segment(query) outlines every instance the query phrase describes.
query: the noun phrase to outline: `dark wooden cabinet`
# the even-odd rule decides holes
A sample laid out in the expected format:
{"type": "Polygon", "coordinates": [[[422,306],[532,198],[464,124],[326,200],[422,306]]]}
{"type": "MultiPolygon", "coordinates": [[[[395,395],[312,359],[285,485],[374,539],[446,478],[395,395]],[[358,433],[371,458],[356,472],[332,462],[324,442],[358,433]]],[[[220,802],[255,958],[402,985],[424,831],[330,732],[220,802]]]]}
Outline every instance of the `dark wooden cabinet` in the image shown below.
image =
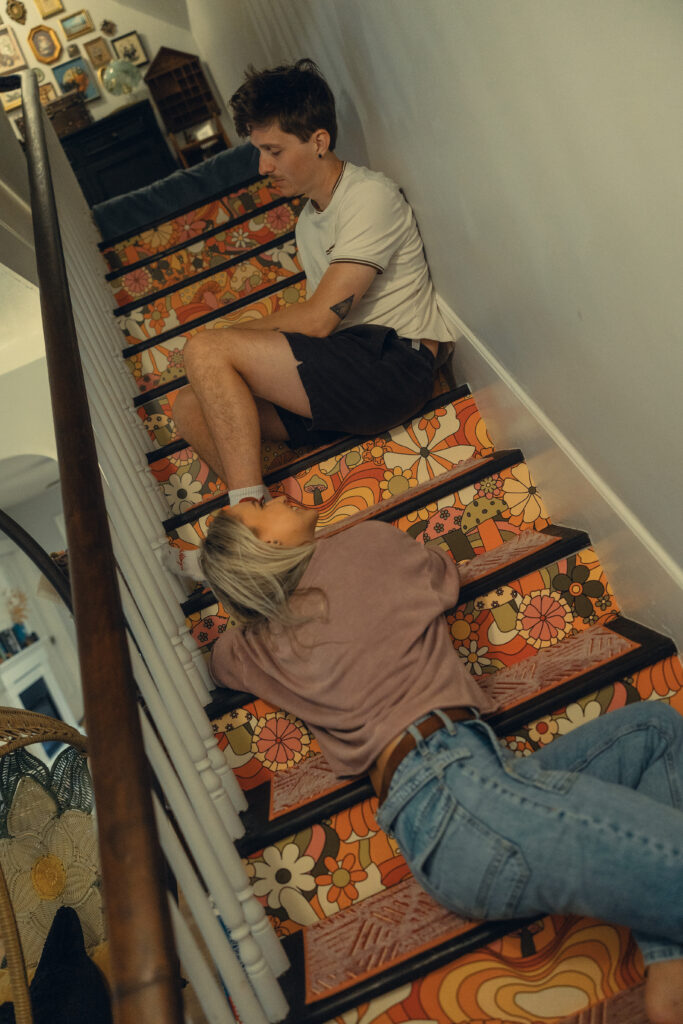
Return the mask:
{"type": "Polygon", "coordinates": [[[122,108],[84,128],[62,138],[61,141],[90,206],[110,198],[144,186],[178,169],[177,164],[159,127],[150,103],[146,100],[122,108]]]}

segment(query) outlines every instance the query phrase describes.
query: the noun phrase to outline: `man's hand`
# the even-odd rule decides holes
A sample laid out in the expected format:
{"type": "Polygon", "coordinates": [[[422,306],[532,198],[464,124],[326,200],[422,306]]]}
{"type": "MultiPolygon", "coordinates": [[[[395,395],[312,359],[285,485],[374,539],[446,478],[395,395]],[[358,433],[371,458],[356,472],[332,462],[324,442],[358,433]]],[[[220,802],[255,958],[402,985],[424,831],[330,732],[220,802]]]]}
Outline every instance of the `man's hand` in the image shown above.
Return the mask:
{"type": "Polygon", "coordinates": [[[303,302],[290,305],[266,317],[235,325],[240,327],[258,330],[275,330],[297,332],[316,337],[326,337],[341,326],[343,321],[366,293],[376,276],[377,268],[364,264],[341,262],[330,265],[312,296],[303,302]]]}

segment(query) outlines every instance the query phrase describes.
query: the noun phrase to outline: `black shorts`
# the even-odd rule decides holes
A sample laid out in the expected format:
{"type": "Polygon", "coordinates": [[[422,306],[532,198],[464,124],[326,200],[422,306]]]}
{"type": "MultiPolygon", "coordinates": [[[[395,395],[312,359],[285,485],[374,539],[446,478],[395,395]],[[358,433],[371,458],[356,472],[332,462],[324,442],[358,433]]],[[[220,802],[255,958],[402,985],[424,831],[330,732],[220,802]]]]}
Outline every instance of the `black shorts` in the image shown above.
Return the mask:
{"type": "Polygon", "coordinates": [[[413,349],[410,339],[400,338],[393,329],[377,325],[360,325],[336,332],[323,339],[298,333],[284,332],[293,354],[299,363],[298,371],[311,406],[311,420],[275,405],[293,447],[322,445],[347,434],[377,435],[409,419],[422,408],[432,395],[435,370],[435,358],[425,344],[413,349]]]}

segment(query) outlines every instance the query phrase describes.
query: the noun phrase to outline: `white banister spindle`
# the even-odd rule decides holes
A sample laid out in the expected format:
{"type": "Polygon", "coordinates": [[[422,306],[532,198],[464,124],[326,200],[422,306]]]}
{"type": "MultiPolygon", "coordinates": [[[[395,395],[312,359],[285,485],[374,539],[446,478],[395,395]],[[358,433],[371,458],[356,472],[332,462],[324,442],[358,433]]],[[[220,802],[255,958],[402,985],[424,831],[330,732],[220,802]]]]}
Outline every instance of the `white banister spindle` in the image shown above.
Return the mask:
{"type": "MultiPolygon", "coordinates": [[[[169,906],[176,947],[183,971],[191,985],[201,1007],[208,1024],[236,1024],[227,996],[214,976],[195,940],[175,900],[169,894],[169,906]]],[[[190,1018],[185,1016],[186,1024],[191,1024],[190,1018]]]]}
{"type": "Polygon", "coordinates": [[[210,723],[198,696],[189,684],[168,637],[162,629],[155,635],[153,610],[141,605],[134,588],[136,574],[120,544],[116,524],[112,523],[112,538],[115,554],[128,588],[122,588],[122,598],[125,602],[124,611],[130,618],[138,644],[148,663],[156,666],[155,681],[159,687],[163,681],[165,699],[174,709],[180,730],[189,722],[201,738],[209,763],[217,774],[234,808],[238,811],[246,809],[246,799],[224,755],[219,748],[210,723]],[[129,602],[128,593],[134,599],[129,602]]]}
{"type": "Polygon", "coordinates": [[[135,679],[170,758],[175,766],[186,793],[202,817],[203,826],[211,842],[220,846],[225,841],[240,838],[244,833],[244,826],[219,777],[210,764],[202,739],[182,711],[178,697],[168,682],[163,664],[149,644],[139,642],[139,624],[132,600],[127,594],[123,601],[125,617],[136,641],[129,644],[135,679]]]}
{"type": "MultiPolygon", "coordinates": [[[[241,1019],[244,1024],[271,1024],[271,1019],[264,1010],[243,967],[234,951],[211,906],[204,890],[190,862],[157,797],[153,796],[156,821],[162,850],[181,889],[192,909],[193,916],[220,976],[241,1019]]],[[[277,980],[271,984],[280,989],[277,980]]]]}

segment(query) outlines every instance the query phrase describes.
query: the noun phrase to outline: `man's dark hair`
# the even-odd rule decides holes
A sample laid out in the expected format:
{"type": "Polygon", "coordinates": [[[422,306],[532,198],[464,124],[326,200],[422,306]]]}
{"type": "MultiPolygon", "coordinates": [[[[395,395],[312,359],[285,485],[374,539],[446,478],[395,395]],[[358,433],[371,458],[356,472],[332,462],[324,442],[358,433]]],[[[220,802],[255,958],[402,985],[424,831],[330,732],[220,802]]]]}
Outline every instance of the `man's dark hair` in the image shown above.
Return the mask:
{"type": "Polygon", "coordinates": [[[322,128],[330,134],[330,149],[334,149],[337,136],[337,126],[334,96],[314,61],[304,57],[293,64],[285,64],[258,72],[252,64],[247,69],[245,81],[229,100],[237,134],[241,137],[248,135],[253,128],[277,122],[283,131],[294,135],[302,141],[307,141],[313,132],[322,128]]]}

